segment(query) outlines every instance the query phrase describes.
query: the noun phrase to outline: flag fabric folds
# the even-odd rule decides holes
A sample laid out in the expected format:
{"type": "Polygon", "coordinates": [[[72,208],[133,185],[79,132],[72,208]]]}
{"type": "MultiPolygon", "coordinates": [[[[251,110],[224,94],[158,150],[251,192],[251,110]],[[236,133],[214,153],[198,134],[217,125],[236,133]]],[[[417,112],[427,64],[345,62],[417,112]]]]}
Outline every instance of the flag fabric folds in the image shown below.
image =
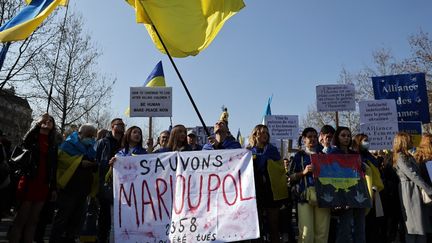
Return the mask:
{"type": "Polygon", "coordinates": [[[125,0],[135,9],[136,21],[144,24],[152,40],[156,46],[161,52],[166,53],[152,25],[156,27],[163,41],[171,55],[175,57],[183,57],[196,55],[210,44],[228,19],[239,11],[245,6],[243,0],[218,0],[216,1],[207,0],[125,0]]]}
{"type": "MultiPolygon", "coordinates": [[[[144,85],[142,86],[149,87],[166,87],[162,63],[162,61],[159,61],[158,63],[149,75],[144,83],[144,85]]],[[[130,107],[128,107],[124,113],[126,116],[130,116],[130,107]]]]}
{"type": "Polygon", "coordinates": [[[162,61],[159,61],[159,62],[147,78],[144,84],[145,87],[166,87],[162,63],[162,61]]]}
{"type": "MultiPolygon", "coordinates": [[[[63,6],[67,6],[69,1],[67,0],[60,0],[59,3],[59,5],[63,6]]],[[[32,0],[25,0],[25,1],[28,5],[32,0]]]]}
{"type": "Polygon", "coordinates": [[[17,15],[0,27],[0,42],[7,42],[14,41],[23,40],[29,37],[36,29],[49,15],[57,6],[60,2],[65,0],[32,0],[29,5],[25,6],[17,15]]]}

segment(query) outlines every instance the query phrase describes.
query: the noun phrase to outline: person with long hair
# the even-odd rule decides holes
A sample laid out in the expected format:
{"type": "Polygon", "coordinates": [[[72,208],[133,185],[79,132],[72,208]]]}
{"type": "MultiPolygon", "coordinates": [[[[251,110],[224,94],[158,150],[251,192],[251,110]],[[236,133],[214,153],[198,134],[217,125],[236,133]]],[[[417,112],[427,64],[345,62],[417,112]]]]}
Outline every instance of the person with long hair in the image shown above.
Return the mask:
{"type": "Polygon", "coordinates": [[[424,133],[426,134],[423,134],[419,145],[417,148],[415,154],[414,152],[414,157],[419,167],[420,174],[421,176],[425,181],[428,185],[432,186],[431,178],[429,178],[428,172],[426,166],[426,162],[431,161],[432,161],[432,134],[424,133]]]}
{"type": "MultiPolygon", "coordinates": [[[[425,182],[430,186],[432,187],[432,183],[427,170],[426,166],[426,162],[431,161],[432,161],[432,134],[426,133],[424,134],[423,134],[419,145],[416,150],[414,154],[414,158],[416,159],[417,164],[419,168],[420,175],[425,182]]],[[[429,222],[432,223],[432,207],[428,207],[428,213],[427,211],[429,222]]],[[[427,234],[427,242],[432,242],[432,228],[427,234]]]]}
{"type": "Polygon", "coordinates": [[[432,187],[427,184],[420,175],[419,168],[413,156],[409,152],[413,145],[411,136],[408,133],[400,132],[395,135],[393,142],[393,164],[400,179],[399,190],[399,194],[401,202],[402,215],[406,230],[405,239],[406,243],[415,242],[426,242],[426,235],[430,229],[431,224],[426,213],[427,210],[421,199],[421,190],[423,190],[430,196],[432,196],[432,187]]]}
{"type": "MultiPolygon", "coordinates": [[[[297,206],[298,208],[298,214],[299,242],[316,243],[325,243],[328,241],[330,222],[330,209],[326,208],[320,208],[313,202],[308,201],[305,196],[300,196],[297,206]]],[[[318,144],[318,133],[314,128],[308,127],[303,130],[301,137],[304,148],[295,154],[292,167],[291,167],[289,175],[289,182],[291,185],[296,184],[298,185],[297,190],[297,195],[305,195],[308,187],[314,187],[314,180],[312,175],[313,169],[311,162],[311,155],[314,154],[322,153],[318,144]]]]}
{"type": "Polygon", "coordinates": [[[262,226],[264,221],[264,211],[267,219],[271,242],[279,242],[279,236],[278,225],[279,219],[278,215],[281,202],[274,200],[274,197],[272,189],[270,175],[267,169],[267,166],[270,160],[279,161],[281,158],[277,148],[270,143],[270,134],[267,126],[260,124],[255,126],[249,138],[249,144],[246,148],[252,151],[254,167],[254,175],[258,209],[259,215],[260,226],[262,226]]]}
{"type": "Polygon", "coordinates": [[[381,166],[378,161],[369,151],[369,140],[366,134],[361,133],[356,135],[353,139],[352,144],[352,150],[360,154],[363,165],[366,170],[366,178],[368,190],[370,195],[372,199],[372,207],[367,214],[366,219],[365,228],[366,238],[366,242],[381,242],[385,240],[383,219],[383,209],[381,201],[380,193],[384,188],[384,186],[379,169],[381,166]]]}
{"type": "Polygon", "coordinates": [[[124,156],[137,155],[142,154],[146,154],[147,152],[143,147],[143,137],[141,128],[137,126],[133,126],[129,128],[128,128],[123,138],[122,143],[122,148],[117,154],[117,155],[124,156]]]}
{"type": "MultiPolygon", "coordinates": [[[[363,208],[352,208],[345,206],[347,207],[338,209],[339,213],[339,221],[337,227],[336,239],[336,243],[357,242],[362,243],[366,242],[365,233],[365,222],[366,210],[363,208]]],[[[350,129],[347,127],[339,126],[336,130],[333,139],[333,143],[334,147],[331,152],[331,154],[356,154],[356,151],[351,150],[352,140],[352,135],[350,129]]],[[[366,168],[362,165],[363,172],[366,172],[366,168]]]]}
{"type": "Polygon", "coordinates": [[[14,243],[22,242],[27,243],[33,242],[34,235],[41,210],[48,199],[54,200],[56,197],[56,181],[57,159],[57,153],[56,130],[54,118],[45,112],[38,120],[35,125],[28,131],[23,140],[22,147],[31,151],[31,163],[33,167],[29,174],[21,177],[18,183],[17,195],[20,205],[12,227],[9,234],[9,242],[14,243]]]}
{"type": "Polygon", "coordinates": [[[190,146],[187,142],[187,131],[185,126],[180,124],[178,124],[173,127],[170,133],[169,139],[166,147],[161,148],[158,152],[179,151],[192,151],[191,147],[190,146]]]}

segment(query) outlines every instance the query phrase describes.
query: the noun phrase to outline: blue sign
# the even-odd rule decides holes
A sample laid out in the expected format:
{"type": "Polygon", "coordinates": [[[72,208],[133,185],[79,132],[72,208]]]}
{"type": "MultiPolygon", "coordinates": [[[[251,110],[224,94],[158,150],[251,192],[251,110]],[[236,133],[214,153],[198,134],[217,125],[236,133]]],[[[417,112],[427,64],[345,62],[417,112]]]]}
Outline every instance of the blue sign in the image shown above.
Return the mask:
{"type": "Polygon", "coordinates": [[[398,121],[420,121],[423,123],[430,123],[429,106],[424,73],[417,73],[415,74],[407,74],[376,77],[372,77],[373,86],[375,99],[395,99],[397,107],[398,121]]]}

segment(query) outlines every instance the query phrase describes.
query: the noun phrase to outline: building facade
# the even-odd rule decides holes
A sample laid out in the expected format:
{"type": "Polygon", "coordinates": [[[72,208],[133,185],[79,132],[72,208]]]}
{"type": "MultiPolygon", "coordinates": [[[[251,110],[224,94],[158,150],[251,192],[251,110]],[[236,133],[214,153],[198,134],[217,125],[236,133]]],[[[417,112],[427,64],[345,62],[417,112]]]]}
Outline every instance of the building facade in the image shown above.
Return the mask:
{"type": "Polygon", "coordinates": [[[25,134],[29,129],[31,125],[32,119],[32,110],[27,100],[16,96],[13,88],[7,89],[0,90],[0,129],[6,137],[7,139],[11,141],[13,146],[19,144],[25,134]]]}

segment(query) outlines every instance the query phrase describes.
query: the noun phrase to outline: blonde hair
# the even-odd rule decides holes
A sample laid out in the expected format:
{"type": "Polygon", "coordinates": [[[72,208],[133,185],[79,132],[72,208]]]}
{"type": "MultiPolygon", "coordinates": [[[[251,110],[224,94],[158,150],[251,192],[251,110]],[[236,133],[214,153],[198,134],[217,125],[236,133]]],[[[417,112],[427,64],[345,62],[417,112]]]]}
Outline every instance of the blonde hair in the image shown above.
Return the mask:
{"type": "Polygon", "coordinates": [[[416,158],[417,163],[421,163],[428,160],[432,160],[432,134],[428,134],[426,133],[422,135],[422,136],[420,144],[416,151],[414,155],[415,160],[416,158]]]}
{"type": "Polygon", "coordinates": [[[408,151],[412,146],[412,140],[410,134],[409,134],[405,132],[400,132],[396,134],[393,141],[393,166],[396,166],[397,161],[399,157],[399,153],[401,153],[407,156],[411,156],[410,155],[408,151]]]}
{"type": "Polygon", "coordinates": [[[186,133],[186,129],[184,125],[179,124],[174,126],[170,133],[169,140],[167,146],[171,151],[181,151],[187,144],[186,133]],[[179,141],[179,137],[181,133],[184,133],[185,136],[185,140],[181,142],[179,141]]]}
{"type": "Polygon", "coordinates": [[[250,148],[255,147],[258,143],[258,133],[264,131],[268,134],[268,138],[266,142],[266,144],[268,144],[270,140],[270,136],[268,128],[266,125],[259,124],[257,125],[256,125],[252,131],[251,135],[249,137],[248,142],[249,140],[249,145],[246,147],[250,148]]]}

